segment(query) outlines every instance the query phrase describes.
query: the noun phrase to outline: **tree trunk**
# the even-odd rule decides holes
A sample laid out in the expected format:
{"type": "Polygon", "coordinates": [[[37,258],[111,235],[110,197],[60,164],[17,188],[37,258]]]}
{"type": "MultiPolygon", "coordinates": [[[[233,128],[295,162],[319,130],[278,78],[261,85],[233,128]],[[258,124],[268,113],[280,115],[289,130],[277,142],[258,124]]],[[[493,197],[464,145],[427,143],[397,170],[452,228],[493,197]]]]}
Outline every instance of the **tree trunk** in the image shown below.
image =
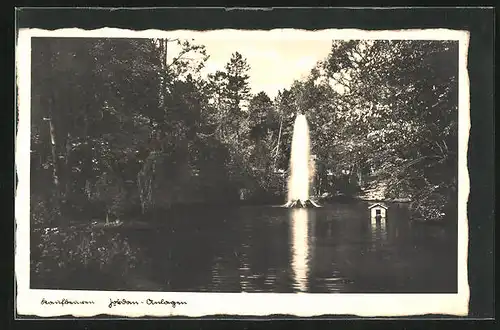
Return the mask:
{"type": "Polygon", "coordinates": [[[321,196],[322,192],[322,186],[323,182],[322,177],[323,176],[319,175],[317,189],[317,195],[320,196],[321,196]]]}
{"type": "Polygon", "coordinates": [[[361,188],[363,186],[362,173],[361,168],[358,167],[357,172],[358,180],[358,184],[361,188]]]}
{"type": "Polygon", "coordinates": [[[55,127],[52,120],[52,116],[48,118],[49,126],[49,132],[51,149],[52,163],[52,178],[54,186],[54,196],[53,201],[54,205],[54,209],[56,217],[56,221],[59,225],[63,225],[62,221],[61,206],[61,192],[59,170],[58,165],[57,148],[55,131],[55,127]]]}
{"type": "Polygon", "coordinates": [[[280,125],[279,130],[277,143],[275,157],[274,156],[273,168],[276,169],[276,164],[279,154],[280,141],[281,137],[282,127],[282,116],[280,119],[280,125]]]}
{"type": "Polygon", "coordinates": [[[160,109],[164,110],[165,102],[165,90],[167,75],[167,46],[168,40],[163,38],[159,40],[160,46],[160,51],[159,51],[161,59],[160,63],[161,67],[161,74],[159,87],[159,105],[160,109]]]}
{"type": "Polygon", "coordinates": [[[64,191],[63,196],[65,200],[68,196],[70,192],[71,188],[70,181],[71,183],[71,169],[69,165],[69,159],[71,151],[71,147],[70,136],[69,131],[67,134],[67,138],[65,144],[65,158],[64,165],[65,173],[65,177],[63,181],[64,183],[64,191]]]}
{"type": "Polygon", "coordinates": [[[60,191],[59,187],[60,187],[59,173],[57,163],[57,149],[55,132],[55,128],[51,117],[47,120],[49,121],[49,125],[51,144],[52,165],[53,171],[53,181],[55,186],[58,191],[60,191]]]}

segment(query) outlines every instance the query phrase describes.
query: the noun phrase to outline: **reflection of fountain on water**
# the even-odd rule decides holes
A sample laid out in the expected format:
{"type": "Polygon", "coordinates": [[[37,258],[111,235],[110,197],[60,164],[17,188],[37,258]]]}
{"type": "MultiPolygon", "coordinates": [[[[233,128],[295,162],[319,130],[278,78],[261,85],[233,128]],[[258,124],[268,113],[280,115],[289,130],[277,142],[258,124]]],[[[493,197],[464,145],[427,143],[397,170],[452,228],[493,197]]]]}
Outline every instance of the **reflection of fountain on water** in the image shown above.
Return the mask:
{"type": "Polygon", "coordinates": [[[292,268],[294,277],[295,287],[299,292],[306,292],[309,288],[309,281],[308,279],[310,271],[311,251],[310,233],[308,211],[304,209],[295,209],[291,211],[291,226],[292,268]]]}
{"type": "Polygon", "coordinates": [[[290,207],[297,207],[301,208],[310,207],[317,207],[320,206],[309,198],[310,186],[310,181],[312,177],[312,172],[310,160],[310,144],[309,129],[306,117],[302,114],[298,114],[295,120],[291,147],[290,170],[290,175],[288,183],[288,200],[285,206],[290,207]]]}

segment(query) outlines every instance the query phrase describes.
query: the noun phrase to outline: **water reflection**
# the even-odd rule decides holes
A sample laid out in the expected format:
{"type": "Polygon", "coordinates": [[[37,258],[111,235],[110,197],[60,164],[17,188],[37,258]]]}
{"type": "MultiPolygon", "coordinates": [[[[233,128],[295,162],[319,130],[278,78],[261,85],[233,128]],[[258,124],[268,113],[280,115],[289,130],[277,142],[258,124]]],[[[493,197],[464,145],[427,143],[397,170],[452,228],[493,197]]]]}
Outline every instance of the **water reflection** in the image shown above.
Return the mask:
{"type": "Polygon", "coordinates": [[[309,291],[309,277],[311,265],[314,236],[314,230],[310,227],[314,226],[314,213],[305,209],[292,209],[290,213],[291,239],[292,260],[291,264],[293,273],[294,287],[297,291],[304,292],[309,291]]]}
{"type": "Polygon", "coordinates": [[[142,248],[148,264],[135,270],[134,279],[129,279],[130,290],[140,290],[144,283],[155,283],[157,290],[184,292],[274,292],[278,293],[301,292],[321,293],[348,292],[352,293],[399,292],[403,293],[428,292],[456,292],[456,233],[429,225],[410,225],[405,209],[390,208],[386,221],[372,222],[365,203],[338,203],[317,209],[293,209],[262,207],[249,207],[232,210],[204,210],[202,214],[187,215],[166,227],[156,231],[140,232],[126,232],[131,244],[142,248]]]}
{"type": "Polygon", "coordinates": [[[372,219],[371,224],[372,243],[378,242],[382,242],[386,241],[388,236],[387,233],[387,223],[386,219],[379,219],[381,220],[372,219]]]}

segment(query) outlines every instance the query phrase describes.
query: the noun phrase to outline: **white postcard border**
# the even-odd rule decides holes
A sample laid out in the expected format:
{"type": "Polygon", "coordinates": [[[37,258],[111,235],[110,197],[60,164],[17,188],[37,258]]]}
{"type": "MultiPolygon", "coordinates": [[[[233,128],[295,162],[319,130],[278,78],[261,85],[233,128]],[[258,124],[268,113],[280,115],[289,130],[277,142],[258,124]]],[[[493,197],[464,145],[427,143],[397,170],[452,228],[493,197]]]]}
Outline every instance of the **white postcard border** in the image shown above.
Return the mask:
{"type": "MultiPolygon", "coordinates": [[[[467,152],[470,126],[469,91],[469,80],[467,66],[469,32],[444,29],[424,29],[385,31],[371,31],[352,29],[310,31],[293,29],[278,29],[266,31],[266,38],[293,39],[374,39],[459,40],[459,91],[458,224],[458,294],[307,294],[237,293],[123,292],[67,290],[34,290],[29,288],[30,248],[30,135],[31,37],[100,37],[145,38],[179,35],[186,38],[195,38],[201,32],[184,30],[167,31],[151,30],[139,31],[105,28],[93,30],[71,28],[58,30],[20,29],[16,47],[16,63],[19,121],[16,142],[16,166],[19,180],[15,202],[15,272],[17,293],[16,298],[17,314],[25,316],[53,317],[68,315],[76,317],[90,317],[103,314],[128,317],[153,316],[178,316],[195,317],[217,315],[266,316],[276,314],[301,316],[340,315],[352,315],[368,317],[387,317],[432,314],[442,314],[464,316],[468,314],[469,292],[467,267],[468,249],[468,231],[467,204],[469,193],[469,177],[467,165],[467,152]],[[138,301],[138,304],[109,307],[110,300],[138,301]],[[47,303],[66,299],[66,305],[49,305],[41,303],[44,298],[47,303]],[[93,301],[93,304],[70,304],[77,301],[93,301]],[[154,305],[148,304],[148,298],[161,303],[154,305]]],[[[210,37],[223,39],[262,36],[263,30],[216,30],[202,32],[211,33],[210,37]]]]}

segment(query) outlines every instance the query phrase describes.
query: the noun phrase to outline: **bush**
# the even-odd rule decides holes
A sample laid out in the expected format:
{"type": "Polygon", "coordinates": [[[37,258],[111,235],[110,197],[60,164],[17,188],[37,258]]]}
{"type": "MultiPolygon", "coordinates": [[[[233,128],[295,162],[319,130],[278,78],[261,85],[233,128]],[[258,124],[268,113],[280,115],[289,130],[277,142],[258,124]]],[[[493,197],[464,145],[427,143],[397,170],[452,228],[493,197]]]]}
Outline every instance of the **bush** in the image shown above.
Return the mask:
{"type": "Polygon", "coordinates": [[[50,226],[54,224],[57,218],[56,209],[50,205],[50,201],[46,201],[42,198],[38,196],[33,194],[30,199],[31,219],[31,226],[36,227],[40,227],[45,224],[50,226]]]}
{"type": "Polygon", "coordinates": [[[410,209],[413,213],[415,219],[419,220],[430,221],[439,221],[443,220],[449,211],[451,202],[447,198],[447,196],[439,193],[430,193],[423,198],[421,194],[417,195],[414,201],[410,205],[410,209]]]}
{"type": "Polygon", "coordinates": [[[32,285],[36,286],[56,288],[73,288],[77,287],[94,288],[105,286],[122,284],[127,273],[132,269],[138,266],[140,259],[139,255],[140,251],[131,247],[127,239],[120,234],[106,232],[102,229],[96,230],[89,227],[79,228],[73,226],[66,229],[54,228],[37,228],[33,230],[31,242],[31,269],[32,285]]]}

